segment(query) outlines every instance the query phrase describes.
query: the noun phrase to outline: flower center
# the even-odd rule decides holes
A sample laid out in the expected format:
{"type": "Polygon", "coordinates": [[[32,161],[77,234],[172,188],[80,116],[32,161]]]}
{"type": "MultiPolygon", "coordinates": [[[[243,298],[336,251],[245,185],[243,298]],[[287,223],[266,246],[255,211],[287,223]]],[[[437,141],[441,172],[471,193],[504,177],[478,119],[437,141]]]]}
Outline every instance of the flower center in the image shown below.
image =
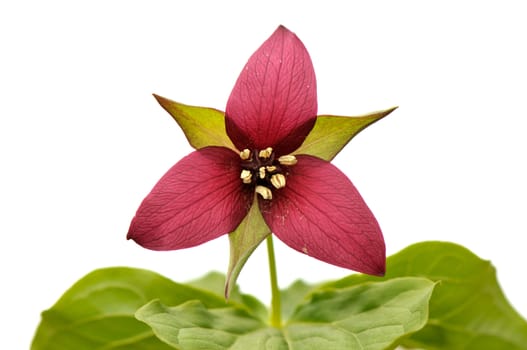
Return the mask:
{"type": "Polygon", "coordinates": [[[255,192],[262,196],[262,198],[268,200],[272,199],[272,189],[279,189],[285,187],[286,183],[286,177],[288,174],[288,167],[296,164],[297,160],[295,156],[291,155],[286,155],[275,158],[275,153],[270,146],[262,150],[253,150],[245,149],[240,152],[241,164],[241,171],[240,178],[244,184],[255,186],[255,192]]]}

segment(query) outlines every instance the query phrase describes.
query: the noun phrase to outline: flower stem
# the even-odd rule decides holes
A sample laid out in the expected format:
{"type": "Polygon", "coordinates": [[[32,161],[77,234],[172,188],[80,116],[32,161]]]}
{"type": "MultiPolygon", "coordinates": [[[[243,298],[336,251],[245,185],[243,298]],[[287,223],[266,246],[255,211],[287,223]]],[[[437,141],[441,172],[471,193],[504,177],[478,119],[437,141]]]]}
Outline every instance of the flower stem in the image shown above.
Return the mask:
{"type": "Polygon", "coordinates": [[[276,266],[274,248],[273,243],[272,236],[270,233],[267,238],[267,244],[269,267],[270,277],[272,297],[271,298],[271,307],[270,322],[272,326],[279,328],[282,326],[281,315],[281,306],[280,293],[278,285],[277,278],[276,266]]]}

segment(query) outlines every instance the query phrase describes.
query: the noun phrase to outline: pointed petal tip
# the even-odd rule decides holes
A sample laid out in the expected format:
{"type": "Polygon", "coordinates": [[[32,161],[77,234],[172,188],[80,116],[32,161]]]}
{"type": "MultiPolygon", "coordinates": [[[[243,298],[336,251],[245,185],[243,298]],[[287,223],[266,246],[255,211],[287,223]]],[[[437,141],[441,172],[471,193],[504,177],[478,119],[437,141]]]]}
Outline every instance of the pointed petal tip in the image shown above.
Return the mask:
{"type": "Polygon", "coordinates": [[[142,242],[141,241],[141,235],[137,232],[136,225],[136,217],[134,217],[131,222],[130,225],[129,229],[126,236],[126,240],[131,240],[135,242],[137,244],[146,248],[148,247],[143,246],[142,242]]]}
{"type": "Polygon", "coordinates": [[[275,31],[275,33],[277,32],[281,32],[292,33],[288,28],[281,24],[280,24],[275,31]]]}
{"type": "Polygon", "coordinates": [[[359,266],[355,264],[347,265],[340,265],[340,266],[360,273],[378,277],[384,277],[386,272],[385,265],[385,260],[376,262],[374,257],[371,261],[363,261],[361,265],[359,266]]]}
{"type": "Polygon", "coordinates": [[[344,263],[335,261],[331,261],[331,259],[326,260],[328,263],[361,273],[373,276],[380,277],[384,277],[386,272],[385,258],[381,258],[377,256],[373,256],[363,256],[363,258],[360,262],[354,261],[349,261],[344,263]]]}
{"type": "Polygon", "coordinates": [[[162,251],[167,249],[155,244],[152,244],[153,240],[151,239],[150,235],[146,234],[146,235],[141,232],[141,227],[138,228],[137,217],[133,217],[129,230],[125,239],[134,241],[135,243],[143,248],[155,251],[162,251]]]}
{"type": "Polygon", "coordinates": [[[386,270],[386,253],[384,240],[381,233],[379,228],[378,235],[381,240],[377,242],[378,244],[377,248],[373,250],[370,250],[370,254],[367,255],[363,261],[362,268],[361,270],[355,270],[357,271],[366,274],[379,277],[384,277],[386,270]]]}
{"type": "Polygon", "coordinates": [[[385,264],[385,260],[382,264],[375,266],[371,272],[365,272],[368,274],[379,277],[384,277],[386,272],[385,264]]]}
{"type": "Polygon", "coordinates": [[[126,239],[129,240],[135,240],[134,230],[133,230],[135,219],[135,215],[130,224],[130,226],[126,235],[126,239]]]}

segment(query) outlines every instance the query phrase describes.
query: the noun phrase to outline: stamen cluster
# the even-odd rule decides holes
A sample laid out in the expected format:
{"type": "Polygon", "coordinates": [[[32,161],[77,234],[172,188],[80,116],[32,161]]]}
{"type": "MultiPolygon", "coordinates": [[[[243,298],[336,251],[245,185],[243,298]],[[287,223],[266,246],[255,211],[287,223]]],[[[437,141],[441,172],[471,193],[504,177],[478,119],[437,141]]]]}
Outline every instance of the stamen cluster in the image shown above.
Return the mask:
{"type": "Polygon", "coordinates": [[[244,184],[255,185],[255,192],[262,196],[262,198],[268,200],[272,199],[272,188],[277,189],[285,188],[286,182],[286,177],[288,174],[288,167],[297,163],[296,157],[292,155],[285,155],[275,159],[275,152],[270,146],[262,150],[253,150],[245,149],[240,152],[241,164],[242,169],[240,177],[244,184]]]}

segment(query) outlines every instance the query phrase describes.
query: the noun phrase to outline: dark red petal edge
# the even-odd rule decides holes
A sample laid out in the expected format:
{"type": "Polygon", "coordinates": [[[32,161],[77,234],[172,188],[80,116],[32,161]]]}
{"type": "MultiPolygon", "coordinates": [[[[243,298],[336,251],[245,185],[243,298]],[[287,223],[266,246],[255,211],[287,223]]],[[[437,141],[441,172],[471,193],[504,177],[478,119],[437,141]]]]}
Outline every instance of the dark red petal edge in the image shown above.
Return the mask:
{"type": "Polygon", "coordinates": [[[221,147],[207,147],[194,152],[184,158],[175,165],[162,177],[142,203],[131,223],[127,238],[132,239],[145,248],[156,250],[173,250],[195,246],[216,238],[221,235],[232,231],[236,228],[248,211],[253,197],[252,192],[244,188],[240,180],[239,156],[231,150],[221,147]]]}
{"type": "Polygon", "coordinates": [[[275,190],[271,201],[260,200],[260,208],[265,219],[274,234],[291,247],[303,253],[334,265],[373,275],[383,275],[385,271],[385,263],[386,257],[384,240],[377,221],[352,183],[343,173],[330,163],[313,156],[297,156],[298,164],[290,168],[286,187],[280,190],[275,190]]]}
{"type": "Polygon", "coordinates": [[[251,57],[239,77],[232,91],[226,107],[226,131],[238,149],[251,148],[262,149],[270,146],[274,148],[278,154],[285,154],[290,153],[299,147],[315,123],[317,111],[316,79],[312,63],[307,50],[297,36],[281,25],[262,45],[251,57]]]}

